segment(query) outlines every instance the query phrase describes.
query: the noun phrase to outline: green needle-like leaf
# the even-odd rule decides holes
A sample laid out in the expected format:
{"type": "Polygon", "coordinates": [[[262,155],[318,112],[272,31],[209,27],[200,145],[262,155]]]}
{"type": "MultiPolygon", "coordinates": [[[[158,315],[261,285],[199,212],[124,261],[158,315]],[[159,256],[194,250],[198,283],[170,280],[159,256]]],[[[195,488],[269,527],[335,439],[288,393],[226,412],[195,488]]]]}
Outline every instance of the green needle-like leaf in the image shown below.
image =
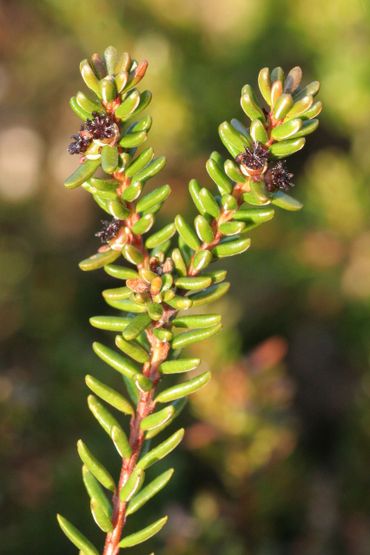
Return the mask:
{"type": "Polygon", "coordinates": [[[62,516],[58,514],[57,517],[58,522],[61,528],[70,541],[79,549],[83,551],[84,555],[99,555],[99,553],[90,541],[75,527],[72,523],[62,516]]]}
{"type": "Polygon", "coordinates": [[[158,533],[163,527],[166,523],[169,517],[163,517],[145,528],[137,532],[125,537],[118,545],[122,548],[126,548],[135,546],[146,541],[158,533]]]}
{"type": "Polygon", "coordinates": [[[160,475],[151,482],[136,495],[132,499],[129,504],[128,508],[126,512],[127,516],[135,513],[151,499],[161,491],[168,483],[172,477],[174,473],[174,469],[171,468],[160,475]]]}

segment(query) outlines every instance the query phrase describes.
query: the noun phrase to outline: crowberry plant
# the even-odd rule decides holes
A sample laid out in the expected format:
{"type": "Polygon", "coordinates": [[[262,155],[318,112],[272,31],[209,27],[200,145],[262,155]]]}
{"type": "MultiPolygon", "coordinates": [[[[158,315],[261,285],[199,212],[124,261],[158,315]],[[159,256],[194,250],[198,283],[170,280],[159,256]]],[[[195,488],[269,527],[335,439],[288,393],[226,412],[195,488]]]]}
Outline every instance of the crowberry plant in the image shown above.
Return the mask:
{"type": "Polygon", "coordinates": [[[241,106],[250,124],[234,119],[219,126],[219,136],[231,156],[227,159],[214,151],[206,163],[207,172],[217,187],[215,194],[192,179],[189,184],[190,195],[199,213],[191,224],[180,214],[159,230],[152,232],[156,215],[171,192],[167,183],[145,194],[146,181],[160,172],[166,162],[163,156],[155,157],[152,147],[140,148],[147,140],[152,121],[149,115],[141,116],[151,99],[151,93],[137,88],[147,69],[147,62],[138,63],[126,53],[119,55],[113,47],[108,47],[102,57],[96,54],[80,63],[81,74],[92,95],[79,92],[70,100],[71,108],[84,122],[68,148],[70,153],[81,155],[79,167],[64,183],[70,189],[82,186],[109,217],[95,235],[103,242],[95,254],[80,263],[81,270],[87,271],[101,268],[119,284],[102,292],[107,304],[118,311],[118,315],[93,316],[90,321],[95,329],[113,331],[115,347],[98,342],[92,343],[95,354],[123,378],[122,391],[115,390],[91,375],[86,375],[86,384],[90,391],[88,407],[113,444],[121,463],[120,476],[113,476],[82,440],[78,440],[77,449],[82,462],[82,474],[94,520],[106,537],[99,550],[68,520],[58,514],[59,525],[83,555],[114,555],[147,540],[159,532],[166,522],[167,516],[156,519],[143,529],[128,535],[124,532],[127,520],[165,487],[175,471],[169,468],[148,483],[145,475],[147,469],[170,454],[182,440],[185,431],[181,428],[166,437],[166,428],[174,422],[184,406],[187,396],[205,386],[211,377],[210,372],[194,373],[201,360],[181,355],[183,349],[196,342],[206,340],[221,329],[221,316],[214,313],[200,313],[198,308],[222,297],[229,289],[225,269],[211,270],[213,261],[243,253],[250,245],[249,231],[274,218],[275,207],[296,212],[302,204],[287,193],[294,184],[284,159],[303,148],[307,136],[317,128],[321,102],[313,100],[319,89],[319,83],[315,81],[305,86],[301,85],[302,71],[296,66],[285,76],[282,68],[261,69],[257,83],[266,106],[261,107],[250,84],[242,87],[241,106]],[[190,374],[190,379],[175,379],[190,374]]]}

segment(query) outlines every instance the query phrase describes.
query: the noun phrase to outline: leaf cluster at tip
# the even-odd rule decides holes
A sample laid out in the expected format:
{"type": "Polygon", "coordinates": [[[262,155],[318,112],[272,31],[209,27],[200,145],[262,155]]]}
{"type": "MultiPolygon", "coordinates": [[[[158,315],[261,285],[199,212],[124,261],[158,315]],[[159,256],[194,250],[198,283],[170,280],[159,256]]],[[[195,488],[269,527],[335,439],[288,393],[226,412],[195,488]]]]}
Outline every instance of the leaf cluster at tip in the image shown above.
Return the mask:
{"type": "MultiPolygon", "coordinates": [[[[257,77],[262,104],[250,84],[243,87],[240,102],[248,121],[223,122],[219,128],[220,139],[232,157],[226,159],[216,151],[212,153],[206,164],[207,171],[216,186],[215,192],[193,179],[189,182],[189,193],[198,212],[193,221],[179,214],[170,222],[152,232],[158,212],[172,191],[166,183],[146,193],[145,183],[160,172],[166,162],[163,156],[155,157],[152,147],[143,147],[151,126],[151,118],[141,114],[152,98],[149,91],[140,92],[137,86],[146,73],[147,63],[135,61],[126,53],[119,55],[113,47],[108,47],[102,57],[96,54],[80,64],[81,75],[90,93],[79,92],[70,100],[71,108],[84,121],[68,150],[73,154],[80,154],[80,164],[64,184],[69,188],[83,187],[111,220],[104,222],[103,229],[96,234],[103,244],[96,253],[80,263],[81,270],[88,271],[103,268],[119,285],[102,291],[104,302],[118,311],[117,315],[100,315],[90,318],[90,324],[97,329],[115,333],[110,345],[97,341],[92,344],[95,354],[121,378],[124,387],[119,390],[87,374],[86,383],[89,390],[88,407],[112,444],[113,450],[130,471],[123,482],[118,481],[81,439],[76,447],[82,464],[82,475],[94,521],[109,539],[113,529],[114,503],[120,503],[126,517],[133,515],[160,492],[172,478],[173,469],[166,470],[149,481],[145,478],[147,469],[168,456],[180,443],[184,435],[182,427],[151,443],[159,435],[172,425],[184,407],[188,396],[197,392],[210,381],[210,371],[198,371],[200,359],[182,354],[183,349],[211,337],[221,329],[221,316],[216,313],[200,313],[198,307],[220,299],[230,290],[224,269],[213,270],[211,264],[219,259],[244,253],[251,245],[249,231],[273,219],[275,207],[295,211],[302,205],[286,191],[292,187],[292,176],[282,159],[303,148],[307,136],[317,128],[321,103],[313,100],[319,89],[317,81],[302,87],[302,71],[296,66],[285,76],[282,68],[262,69],[257,77]],[[137,409],[144,404],[147,410],[143,416],[137,409]]],[[[122,537],[115,548],[129,548],[148,540],[161,530],[168,518],[163,516],[141,530],[122,537]]],[[[93,555],[99,552],[76,527],[63,517],[58,516],[59,525],[72,543],[85,555],[93,555]]]]}

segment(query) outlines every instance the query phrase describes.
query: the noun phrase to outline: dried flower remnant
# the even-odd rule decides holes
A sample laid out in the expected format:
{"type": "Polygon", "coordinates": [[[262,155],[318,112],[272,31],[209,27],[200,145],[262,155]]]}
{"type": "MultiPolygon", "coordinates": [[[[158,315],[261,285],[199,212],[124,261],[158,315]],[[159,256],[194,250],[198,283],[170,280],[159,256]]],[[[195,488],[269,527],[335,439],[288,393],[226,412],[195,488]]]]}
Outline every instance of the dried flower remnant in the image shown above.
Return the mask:
{"type": "Polygon", "coordinates": [[[286,166],[286,161],[282,160],[277,162],[273,165],[268,168],[265,174],[265,183],[266,187],[269,192],[273,192],[279,190],[285,191],[289,191],[294,185],[292,181],[294,174],[289,172],[286,166]]]}
{"type": "Polygon", "coordinates": [[[94,140],[98,140],[102,141],[116,136],[119,132],[118,127],[113,118],[108,114],[99,114],[97,111],[92,113],[93,119],[87,119],[86,122],[81,125],[79,133],[71,136],[74,140],[68,147],[68,152],[71,154],[80,154],[85,152],[92,142],[94,140]]]}
{"type": "Polygon", "coordinates": [[[267,162],[269,155],[269,149],[264,145],[258,142],[254,142],[251,147],[246,147],[244,152],[240,153],[236,158],[236,162],[240,165],[242,172],[246,175],[250,176],[263,173],[267,167],[267,162]]]}
{"type": "Polygon", "coordinates": [[[101,220],[102,228],[99,232],[95,233],[95,236],[99,238],[103,244],[106,244],[110,241],[115,238],[121,229],[123,222],[118,219],[114,218],[110,221],[106,220],[101,220]]]}
{"type": "Polygon", "coordinates": [[[73,141],[69,145],[67,149],[69,154],[73,155],[76,154],[80,154],[86,152],[92,141],[91,137],[84,131],[84,127],[82,124],[80,132],[81,133],[72,135],[73,141]]]}
{"type": "Polygon", "coordinates": [[[100,114],[96,112],[93,112],[93,119],[86,121],[85,126],[86,131],[89,133],[92,139],[104,140],[105,139],[110,138],[116,135],[118,128],[116,123],[110,114],[100,114]]]}

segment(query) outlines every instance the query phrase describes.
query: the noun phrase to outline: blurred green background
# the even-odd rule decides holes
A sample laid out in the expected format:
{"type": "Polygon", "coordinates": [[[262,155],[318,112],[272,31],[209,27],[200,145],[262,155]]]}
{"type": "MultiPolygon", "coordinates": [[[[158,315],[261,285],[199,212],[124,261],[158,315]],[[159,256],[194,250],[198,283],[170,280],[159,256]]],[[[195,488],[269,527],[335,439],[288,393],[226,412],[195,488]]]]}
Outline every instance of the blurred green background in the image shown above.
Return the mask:
{"type": "MultiPolygon", "coordinates": [[[[212,149],[221,149],[216,128],[222,120],[240,116],[239,89],[247,82],[255,83],[259,67],[302,65],[306,80],[320,79],[325,107],[320,128],[288,165],[296,174],[296,196],[306,204],[299,214],[279,213],[275,220],[254,233],[254,246],[248,254],[227,261],[233,292],[217,306],[224,315],[225,332],[197,349],[215,375],[207,390],[194,397],[182,419],[188,430],[185,443],[170,457],[177,470],[170,487],[135,518],[136,527],[167,511],[171,518],[155,552],[162,555],[366,555],[370,554],[370,372],[368,367],[370,320],[370,236],[369,221],[370,63],[369,4],[360,0],[126,0],[5,0],[0,3],[0,120],[0,255],[1,363],[0,386],[0,553],[6,555],[75,553],[54,522],[57,510],[70,517],[92,538],[96,532],[90,518],[74,441],[82,435],[108,463],[112,458],[111,446],[89,416],[85,401],[84,373],[101,368],[90,352],[89,344],[98,334],[88,326],[88,316],[104,311],[100,292],[110,281],[101,273],[82,274],[76,264],[98,247],[94,236],[102,216],[84,191],[67,192],[61,183],[78,161],[65,152],[70,136],[80,125],[68,106],[69,97],[82,86],[77,65],[82,58],[111,44],[151,63],[144,85],[155,93],[150,110],[155,118],[150,140],[158,154],[165,153],[169,161],[160,181],[172,184],[174,192],[161,218],[165,220],[179,211],[192,213],[186,189],[189,178],[196,177],[209,184],[203,164],[212,149]]],[[[149,548],[144,547],[132,552],[147,555],[149,548]]]]}

